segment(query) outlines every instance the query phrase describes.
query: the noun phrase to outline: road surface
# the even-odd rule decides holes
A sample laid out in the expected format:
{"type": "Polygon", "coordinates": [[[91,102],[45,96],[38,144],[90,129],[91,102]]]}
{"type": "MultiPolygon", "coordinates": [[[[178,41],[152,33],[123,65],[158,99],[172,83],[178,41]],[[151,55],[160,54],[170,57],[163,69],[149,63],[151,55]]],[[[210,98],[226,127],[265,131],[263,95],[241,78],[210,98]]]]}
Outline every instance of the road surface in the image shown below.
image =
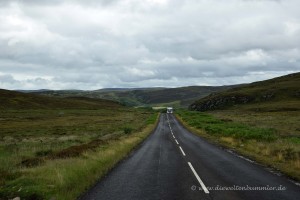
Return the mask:
{"type": "Polygon", "coordinates": [[[161,114],[159,123],[155,132],[146,139],[139,148],[117,166],[104,178],[79,199],[84,200],[153,200],[203,200],[207,199],[222,200],[233,200],[237,199],[242,200],[252,199],[269,200],[300,200],[300,187],[286,178],[282,177],[270,172],[261,166],[214,145],[186,130],[176,119],[172,114],[161,114]]]}

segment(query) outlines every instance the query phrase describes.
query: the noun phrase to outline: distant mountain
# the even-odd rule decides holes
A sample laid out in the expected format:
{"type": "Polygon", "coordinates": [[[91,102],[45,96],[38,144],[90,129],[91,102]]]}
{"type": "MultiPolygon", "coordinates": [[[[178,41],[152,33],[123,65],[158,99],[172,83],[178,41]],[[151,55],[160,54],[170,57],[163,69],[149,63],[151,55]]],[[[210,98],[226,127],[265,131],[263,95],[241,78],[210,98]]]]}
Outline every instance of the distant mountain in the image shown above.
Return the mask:
{"type": "Polygon", "coordinates": [[[52,91],[48,89],[40,89],[38,90],[16,90],[14,91],[25,93],[36,93],[34,92],[40,93],[38,92],[52,91]]]}
{"type": "Polygon", "coordinates": [[[63,98],[51,97],[43,96],[35,94],[23,93],[19,92],[0,89],[0,110],[11,109],[94,109],[106,107],[110,108],[115,107],[120,107],[119,103],[101,99],[94,99],[83,97],[77,97],[63,98]]]}
{"type": "Polygon", "coordinates": [[[222,109],[230,108],[234,106],[241,105],[247,105],[249,109],[254,109],[258,110],[261,109],[273,111],[280,110],[300,110],[300,73],[294,73],[288,75],[263,81],[253,83],[230,89],[229,90],[215,93],[209,95],[196,101],[189,106],[189,109],[193,110],[202,111],[222,109]]]}
{"type": "Polygon", "coordinates": [[[215,92],[232,88],[232,86],[188,86],[190,87],[171,88],[167,88],[159,90],[136,90],[131,92],[134,97],[141,102],[145,104],[154,105],[163,105],[174,104],[180,107],[187,107],[190,103],[191,102],[198,98],[200,98],[208,95],[214,92],[215,92]]]}
{"type": "Polygon", "coordinates": [[[225,90],[232,88],[237,86],[188,86],[190,87],[168,88],[109,88],[91,91],[69,90],[60,90],[56,91],[52,90],[40,91],[34,91],[33,93],[47,96],[66,97],[85,97],[111,100],[119,102],[125,105],[132,106],[164,106],[187,107],[197,99],[204,97],[214,92],[225,90]]]}
{"type": "Polygon", "coordinates": [[[97,90],[93,90],[96,92],[96,91],[99,92],[113,92],[111,91],[118,92],[132,91],[137,90],[160,90],[165,88],[161,87],[155,87],[153,88],[105,88],[97,90]]]}

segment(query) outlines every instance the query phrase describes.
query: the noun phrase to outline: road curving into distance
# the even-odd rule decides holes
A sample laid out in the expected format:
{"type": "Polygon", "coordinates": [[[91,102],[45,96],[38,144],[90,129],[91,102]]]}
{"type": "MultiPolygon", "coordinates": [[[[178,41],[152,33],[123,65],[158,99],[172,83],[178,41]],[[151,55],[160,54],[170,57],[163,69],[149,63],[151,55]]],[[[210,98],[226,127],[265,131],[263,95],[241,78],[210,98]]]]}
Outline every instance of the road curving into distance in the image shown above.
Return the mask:
{"type": "Polygon", "coordinates": [[[162,114],[156,130],[126,159],[117,165],[111,172],[79,199],[82,200],[158,200],[203,200],[207,199],[224,200],[233,200],[237,199],[242,200],[254,199],[267,200],[296,200],[300,199],[300,187],[288,179],[270,172],[261,166],[251,161],[235,155],[218,147],[191,133],[182,126],[172,114],[162,114]]]}

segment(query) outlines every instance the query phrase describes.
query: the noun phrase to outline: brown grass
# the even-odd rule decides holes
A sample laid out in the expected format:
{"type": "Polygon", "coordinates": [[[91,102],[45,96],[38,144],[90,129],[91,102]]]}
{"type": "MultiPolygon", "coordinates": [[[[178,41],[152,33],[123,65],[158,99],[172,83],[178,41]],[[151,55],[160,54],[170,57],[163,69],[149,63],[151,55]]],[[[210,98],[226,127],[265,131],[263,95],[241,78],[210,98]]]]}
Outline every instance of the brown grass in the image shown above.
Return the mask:
{"type": "Polygon", "coordinates": [[[13,198],[17,196],[27,199],[49,199],[56,193],[60,193],[62,196],[63,190],[58,191],[58,187],[66,188],[71,187],[73,178],[80,176],[81,186],[76,189],[69,199],[77,198],[73,195],[79,193],[95,179],[86,180],[88,172],[95,175],[96,171],[100,170],[98,178],[113,166],[117,161],[125,156],[137,143],[145,138],[145,134],[141,138],[136,134],[142,132],[147,125],[153,126],[152,120],[154,113],[150,110],[121,107],[114,108],[106,107],[100,107],[96,110],[5,110],[0,111],[0,199],[4,199],[13,198]],[[95,163],[91,161],[92,171],[83,171],[77,175],[77,170],[89,170],[89,165],[85,169],[81,167],[82,162],[91,162],[86,160],[88,155],[97,154],[97,152],[111,149],[111,145],[122,144],[121,139],[137,138],[136,142],[132,141],[130,145],[124,147],[123,152],[117,151],[112,157],[95,163]],[[125,135],[124,130],[130,123],[131,133],[125,135]],[[54,167],[53,163],[59,164],[64,163],[60,168],[54,167]]]}

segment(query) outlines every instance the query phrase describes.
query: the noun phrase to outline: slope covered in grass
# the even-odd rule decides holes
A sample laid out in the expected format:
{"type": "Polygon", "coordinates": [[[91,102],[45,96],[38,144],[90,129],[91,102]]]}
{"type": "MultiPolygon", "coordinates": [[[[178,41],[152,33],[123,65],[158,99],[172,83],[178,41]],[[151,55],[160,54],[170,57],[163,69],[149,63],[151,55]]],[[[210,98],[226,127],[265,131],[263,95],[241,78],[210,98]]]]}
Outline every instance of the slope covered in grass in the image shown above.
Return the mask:
{"type": "Polygon", "coordinates": [[[48,97],[35,94],[31,94],[18,92],[0,89],[0,109],[58,109],[96,109],[100,107],[121,107],[118,103],[107,100],[98,99],[94,99],[81,97],[57,98],[59,97],[48,97]]]}
{"type": "Polygon", "coordinates": [[[236,105],[248,105],[247,109],[270,110],[300,110],[300,73],[295,73],[284,76],[264,81],[256,82],[227,90],[222,92],[214,93],[193,103],[188,107],[192,110],[204,111],[209,110],[215,110],[220,109],[229,108],[236,105]]]}

